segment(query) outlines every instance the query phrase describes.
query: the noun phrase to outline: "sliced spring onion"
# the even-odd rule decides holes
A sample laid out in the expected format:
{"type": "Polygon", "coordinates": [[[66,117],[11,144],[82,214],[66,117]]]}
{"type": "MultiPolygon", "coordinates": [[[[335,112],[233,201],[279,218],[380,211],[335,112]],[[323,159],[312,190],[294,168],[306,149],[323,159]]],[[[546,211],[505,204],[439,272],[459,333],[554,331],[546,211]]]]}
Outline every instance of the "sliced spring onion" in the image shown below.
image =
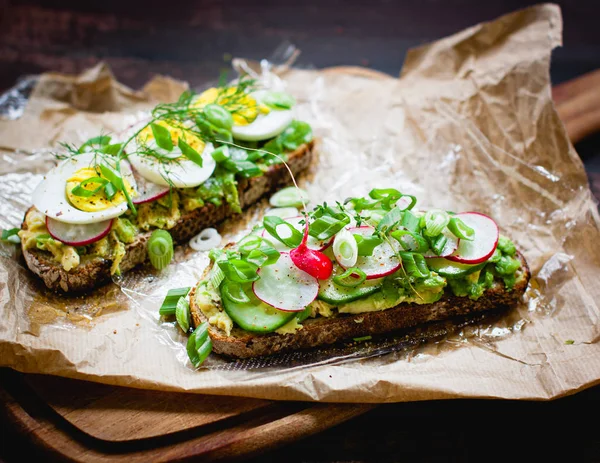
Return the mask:
{"type": "Polygon", "coordinates": [[[225,108],[217,104],[209,104],[204,107],[203,111],[206,118],[211,124],[219,128],[231,131],[234,122],[231,113],[225,108]]]}
{"type": "Polygon", "coordinates": [[[430,246],[432,250],[435,255],[441,255],[448,241],[448,237],[440,233],[439,235],[429,238],[428,239],[430,246]]]}
{"type": "Polygon", "coordinates": [[[257,272],[258,266],[252,263],[239,259],[235,258],[217,262],[218,265],[224,273],[226,278],[237,283],[246,283],[258,280],[259,276],[257,272]]]}
{"type": "Polygon", "coordinates": [[[75,186],[71,191],[72,194],[79,197],[90,197],[100,192],[109,182],[107,179],[99,177],[92,177],[82,181],[79,185],[75,186]],[[99,186],[93,190],[89,190],[84,187],[91,184],[98,184],[99,186]]]}
{"type": "Polygon", "coordinates": [[[218,265],[213,265],[213,266],[210,272],[209,277],[210,282],[213,287],[214,288],[218,288],[222,282],[225,278],[225,274],[224,273],[218,265]]]}
{"type": "Polygon", "coordinates": [[[425,225],[425,235],[432,237],[437,236],[442,233],[445,227],[449,224],[450,218],[448,214],[444,211],[439,209],[433,209],[426,212],[423,218],[425,225]]]}
{"type": "Polygon", "coordinates": [[[223,285],[221,292],[222,296],[226,298],[234,303],[240,304],[249,302],[250,299],[244,290],[241,284],[231,281],[226,281],[223,285]]]}
{"type": "Polygon", "coordinates": [[[412,277],[419,278],[425,278],[429,276],[430,272],[423,255],[417,253],[407,252],[399,252],[400,258],[401,256],[403,266],[407,274],[412,277]]]}
{"type": "Polygon", "coordinates": [[[410,211],[406,210],[403,212],[403,216],[400,225],[406,229],[415,233],[419,233],[421,228],[420,225],[420,218],[415,215],[410,211]]]}
{"type": "Polygon", "coordinates": [[[309,202],[309,198],[308,193],[304,190],[291,185],[290,187],[286,187],[278,191],[272,195],[269,201],[270,204],[275,207],[302,207],[309,202]]]}
{"type": "Polygon", "coordinates": [[[207,337],[203,343],[197,349],[198,358],[198,362],[195,366],[195,367],[199,367],[206,359],[210,354],[212,351],[212,342],[210,338],[211,337],[207,337]]]}
{"type": "Polygon", "coordinates": [[[376,247],[383,243],[383,239],[378,236],[374,234],[370,236],[366,236],[358,234],[353,234],[354,238],[357,243],[358,253],[359,256],[367,257],[372,255],[376,247]]]}
{"type": "Polygon", "coordinates": [[[176,320],[178,324],[184,333],[188,332],[190,328],[190,307],[188,302],[185,297],[180,297],[177,303],[175,312],[176,320]]]}
{"type": "Polygon", "coordinates": [[[172,260],[174,253],[172,237],[168,231],[159,229],[153,231],[147,244],[148,255],[151,263],[156,269],[160,270],[166,267],[172,260]]]}
{"type": "Polygon", "coordinates": [[[106,197],[110,200],[115,196],[118,191],[116,187],[111,183],[110,182],[105,185],[104,189],[106,197]]]}
{"type": "Polygon", "coordinates": [[[165,316],[175,315],[177,304],[180,298],[185,298],[190,291],[190,287],[183,287],[181,288],[175,288],[168,291],[166,296],[159,310],[159,314],[165,316]]]}
{"type": "Polygon", "coordinates": [[[203,166],[203,160],[201,155],[193,148],[182,138],[178,138],[178,146],[181,151],[185,157],[196,164],[201,167],[203,166]]]}
{"type": "Polygon", "coordinates": [[[186,350],[190,361],[194,367],[200,364],[199,360],[199,356],[195,346],[196,346],[196,331],[189,335],[188,340],[186,344],[186,350]]]}
{"type": "Polygon", "coordinates": [[[123,143],[116,143],[114,144],[104,145],[98,150],[105,154],[113,155],[117,155],[122,148],[123,143]]]}
{"type": "Polygon", "coordinates": [[[379,200],[382,208],[388,211],[392,209],[392,205],[404,195],[399,191],[392,188],[388,188],[386,189],[373,189],[369,192],[369,196],[374,199],[379,200]]]}
{"type": "Polygon", "coordinates": [[[254,235],[249,235],[241,239],[238,243],[238,248],[241,254],[247,254],[256,249],[260,248],[264,240],[260,236],[254,235]]]}
{"type": "Polygon", "coordinates": [[[222,163],[229,159],[230,158],[229,147],[226,145],[224,145],[220,147],[215,149],[211,154],[214,160],[218,163],[222,163]]]}
{"type": "Polygon", "coordinates": [[[186,346],[188,357],[194,367],[197,368],[204,362],[212,350],[212,342],[208,333],[208,323],[206,322],[198,326],[189,337],[186,346]]]}
{"type": "Polygon", "coordinates": [[[239,242],[238,248],[241,254],[247,261],[259,266],[266,265],[270,265],[276,262],[279,258],[280,254],[272,245],[268,240],[256,235],[248,235],[239,242]]]}
{"type": "Polygon", "coordinates": [[[209,337],[208,327],[208,323],[205,322],[200,325],[196,328],[194,332],[195,349],[197,352],[197,350],[209,337]]]}
{"type": "Polygon", "coordinates": [[[333,252],[336,259],[344,268],[352,267],[356,264],[358,257],[358,246],[353,234],[343,227],[335,236],[333,247],[333,252]]]}
{"type": "Polygon", "coordinates": [[[278,92],[272,91],[265,94],[262,98],[262,103],[272,108],[280,110],[291,109],[294,105],[296,103],[294,98],[289,94],[285,92],[278,92]]]}
{"type": "Polygon", "coordinates": [[[267,244],[259,249],[255,249],[250,252],[246,257],[247,261],[256,265],[260,267],[262,266],[275,264],[280,257],[280,253],[274,248],[268,244],[267,244]]]}
{"type": "Polygon", "coordinates": [[[353,210],[359,213],[364,210],[370,210],[376,208],[379,204],[379,200],[373,200],[365,198],[350,198],[344,201],[344,205],[353,210]]]}
{"type": "Polygon", "coordinates": [[[353,287],[357,286],[361,284],[365,281],[367,277],[365,272],[360,269],[356,267],[353,267],[348,269],[343,273],[334,277],[333,282],[341,286],[348,287],[353,287]]]}
{"type": "Polygon", "coordinates": [[[195,343],[195,348],[197,356],[197,362],[193,365],[196,367],[200,366],[206,359],[212,350],[212,342],[210,337],[208,333],[208,323],[206,322],[200,325],[196,330],[195,343]]]}
{"type": "Polygon", "coordinates": [[[158,124],[152,123],[151,122],[150,127],[157,145],[161,148],[169,152],[172,151],[173,147],[174,147],[171,134],[168,129],[158,124]]]}
{"type": "Polygon", "coordinates": [[[386,233],[392,229],[399,224],[403,217],[403,211],[396,207],[392,209],[383,216],[377,225],[376,230],[381,233],[386,233]]]}
{"type": "Polygon", "coordinates": [[[413,252],[424,253],[430,248],[426,240],[418,233],[413,232],[409,230],[396,230],[391,233],[391,236],[397,240],[405,251],[409,251],[413,252]]]}
{"type": "Polygon", "coordinates": [[[319,240],[328,240],[350,223],[350,217],[345,214],[344,213],[342,218],[331,215],[323,215],[320,217],[314,219],[310,225],[309,235],[319,240]]]}
{"type": "Polygon", "coordinates": [[[245,178],[249,178],[259,176],[263,173],[261,169],[253,162],[246,160],[241,160],[225,159],[221,164],[224,168],[232,172],[236,173],[245,178]]]}
{"type": "Polygon", "coordinates": [[[189,242],[189,246],[196,251],[207,251],[217,247],[220,245],[222,238],[221,236],[215,228],[206,228],[197,235],[192,238],[189,242]]]}
{"type": "Polygon", "coordinates": [[[410,210],[415,206],[417,202],[417,198],[415,196],[403,194],[398,200],[395,205],[397,207],[404,211],[406,211],[410,210]]]}
{"type": "Polygon", "coordinates": [[[359,342],[367,341],[372,339],[372,336],[369,335],[361,337],[353,338],[354,341],[359,342]]]}
{"type": "Polygon", "coordinates": [[[448,228],[457,238],[472,241],[474,238],[475,233],[474,229],[466,225],[459,217],[454,217],[449,220],[448,228]]]}
{"type": "Polygon", "coordinates": [[[298,209],[294,207],[280,207],[278,208],[273,208],[267,211],[265,215],[276,216],[283,218],[283,219],[297,216],[298,214],[298,209]]]}
{"type": "Polygon", "coordinates": [[[266,216],[263,220],[263,224],[268,233],[282,243],[291,248],[295,248],[302,242],[303,233],[296,229],[293,225],[279,217],[273,216],[266,216]]]}
{"type": "Polygon", "coordinates": [[[18,236],[19,228],[14,228],[10,229],[6,229],[2,230],[0,238],[0,240],[5,241],[11,242],[17,244],[21,241],[20,240],[18,236]]]}

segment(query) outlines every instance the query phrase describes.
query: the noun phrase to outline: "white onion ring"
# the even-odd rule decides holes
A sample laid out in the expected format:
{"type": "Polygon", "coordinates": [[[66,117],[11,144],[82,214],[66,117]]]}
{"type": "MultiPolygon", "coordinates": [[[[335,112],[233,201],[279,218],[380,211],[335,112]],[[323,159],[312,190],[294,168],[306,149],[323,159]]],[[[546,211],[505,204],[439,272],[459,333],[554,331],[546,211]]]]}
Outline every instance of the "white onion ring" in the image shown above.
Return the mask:
{"type": "Polygon", "coordinates": [[[220,245],[222,239],[221,236],[215,228],[206,228],[197,235],[192,238],[189,242],[190,247],[196,251],[206,251],[214,248],[220,245]]]}

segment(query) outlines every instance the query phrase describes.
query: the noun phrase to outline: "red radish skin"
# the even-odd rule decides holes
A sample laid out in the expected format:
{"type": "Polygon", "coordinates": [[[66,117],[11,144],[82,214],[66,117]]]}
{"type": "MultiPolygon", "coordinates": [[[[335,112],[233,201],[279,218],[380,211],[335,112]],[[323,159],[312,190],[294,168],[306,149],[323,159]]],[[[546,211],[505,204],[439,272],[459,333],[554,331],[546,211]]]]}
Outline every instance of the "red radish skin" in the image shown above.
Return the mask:
{"type": "Polygon", "coordinates": [[[286,312],[300,312],[317,298],[319,287],[318,280],[295,266],[288,253],[281,253],[279,260],[274,264],[260,268],[258,272],[261,278],[253,283],[252,288],[254,293],[257,298],[266,304],[279,310],[286,312]],[[296,289],[300,290],[295,294],[293,293],[294,283],[288,283],[288,288],[285,288],[279,281],[279,279],[293,279],[295,275],[289,273],[296,273],[296,289]],[[275,268],[274,272],[270,273],[275,268]]]}
{"type": "MultiPolygon", "coordinates": [[[[367,277],[367,280],[381,278],[392,274],[398,270],[401,266],[401,263],[397,257],[393,252],[387,252],[380,255],[379,259],[381,259],[383,263],[367,266],[366,264],[370,263],[368,259],[377,259],[373,256],[367,257],[359,256],[355,267],[359,268],[364,271],[367,277]]],[[[361,226],[348,229],[351,233],[356,234],[371,235],[375,229],[370,226],[361,226]]],[[[375,249],[377,250],[386,244],[384,243],[376,248],[375,249]]],[[[342,267],[346,270],[348,268],[342,267]]]]}
{"type": "Polygon", "coordinates": [[[169,193],[169,187],[162,186],[148,181],[136,171],[131,164],[130,167],[136,181],[138,195],[132,198],[132,202],[137,205],[157,200],[165,196],[169,193]]]}
{"type": "Polygon", "coordinates": [[[136,205],[143,204],[149,202],[154,201],[161,198],[165,196],[169,193],[169,188],[165,187],[167,189],[165,190],[152,195],[148,196],[145,197],[141,195],[134,200],[131,201],[136,205]]]}
{"type": "Polygon", "coordinates": [[[86,225],[68,224],[58,221],[49,217],[46,217],[46,226],[50,235],[54,239],[64,244],[71,246],[84,246],[98,241],[108,235],[112,227],[114,218],[100,223],[106,225],[102,227],[98,227],[99,223],[86,225]],[[85,236],[87,232],[91,235],[78,240],[73,240],[66,236],[70,232],[79,232],[79,234],[85,236]],[[91,229],[91,226],[95,226],[95,230],[91,229]],[[84,227],[88,227],[87,231],[84,227]]]}
{"type": "Polygon", "coordinates": [[[487,261],[493,254],[497,247],[499,236],[499,229],[495,221],[488,216],[477,212],[463,212],[455,215],[459,218],[468,226],[475,230],[475,236],[473,241],[460,240],[457,250],[451,255],[444,257],[451,261],[467,264],[477,264],[487,261]]]}
{"type": "Polygon", "coordinates": [[[309,226],[308,217],[306,217],[305,228],[302,242],[298,247],[291,250],[290,252],[290,256],[295,265],[301,270],[318,279],[324,280],[329,278],[333,271],[333,264],[329,258],[320,251],[310,249],[306,244],[308,239],[309,226]]]}

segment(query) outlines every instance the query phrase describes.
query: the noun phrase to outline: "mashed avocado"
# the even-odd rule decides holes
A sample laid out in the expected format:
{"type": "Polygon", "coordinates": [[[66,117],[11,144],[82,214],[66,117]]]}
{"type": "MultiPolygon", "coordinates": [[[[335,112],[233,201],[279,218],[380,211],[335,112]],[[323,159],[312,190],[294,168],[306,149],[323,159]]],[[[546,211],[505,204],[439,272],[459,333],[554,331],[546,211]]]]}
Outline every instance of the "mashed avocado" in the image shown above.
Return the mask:
{"type": "Polygon", "coordinates": [[[25,221],[27,225],[27,230],[20,230],[18,234],[25,249],[36,248],[50,253],[57,262],[61,264],[65,271],[69,271],[79,266],[83,260],[89,260],[97,257],[111,259],[111,274],[120,274],[119,266],[125,254],[125,245],[134,241],[137,229],[130,221],[124,218],[116,219],[110,232],[107,236],[87,246],[75,247],[66,245],[52,238],[48,232],[45,222],[45,216],[37,210],[33,210],[27,214],[25,221]]]}
{"type": "Polygon", "coordinates": [[[235,213],[241,213],[235,174],[218,167],[211,177],[198,187],[173,190],[171,193],[157,200],[138,205],[136,217],[129,213],[129,220],[140,229],[145,231],[155,228],[168,229],[173,228],[184,213],[203,207],[207,204],[212,204],[219,207],[225,201],[235,213]]]}
{"type": "Polygon", "coordinates": [[[294,317],[287,323],[281,327],[275,330],[276,333],[281,334],[292,334],[299,330],[303,328],[303,326],[298,320],[298,318],[294,317]]]}
{"type": "Polygon", "coordinates": [[[197,306],[202,312],[210,324],[219,328],[225,332],[229,336],[233,327],[233,322],[226,312],[222,308],[220,295],[218,292],[209,281],[203,280],[198,285],[195,292],[195,301],[197,306]]]}

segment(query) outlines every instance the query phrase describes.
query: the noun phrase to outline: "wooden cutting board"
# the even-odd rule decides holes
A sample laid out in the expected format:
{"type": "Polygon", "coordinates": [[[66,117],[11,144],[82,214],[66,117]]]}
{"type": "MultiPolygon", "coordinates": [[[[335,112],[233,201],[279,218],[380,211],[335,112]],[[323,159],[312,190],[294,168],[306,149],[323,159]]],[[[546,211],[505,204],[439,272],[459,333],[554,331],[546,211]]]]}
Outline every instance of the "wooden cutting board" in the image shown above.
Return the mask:
{"type": "MultiPolygon", "coordinates": [[[[365,413],[378,405],[368,404],[317,404],[301,402],[280,402],[242,398],[139,390],[42,375],[26,375],[7,369],[0,369],[0,419],[46,456],[64,460],[92,462],[121,461],[151,461],[160,462],[191,458],[214,461],[257,455],[324,430],[365,413]]],[[[555,102],[571,140],[575,143],[600,129],[600,74],[600,70],[558,86],[553,91],[555,102]]],[[[595,196],[600,199],[600,176],[592,173],[590,180],[595,196]]]]}

